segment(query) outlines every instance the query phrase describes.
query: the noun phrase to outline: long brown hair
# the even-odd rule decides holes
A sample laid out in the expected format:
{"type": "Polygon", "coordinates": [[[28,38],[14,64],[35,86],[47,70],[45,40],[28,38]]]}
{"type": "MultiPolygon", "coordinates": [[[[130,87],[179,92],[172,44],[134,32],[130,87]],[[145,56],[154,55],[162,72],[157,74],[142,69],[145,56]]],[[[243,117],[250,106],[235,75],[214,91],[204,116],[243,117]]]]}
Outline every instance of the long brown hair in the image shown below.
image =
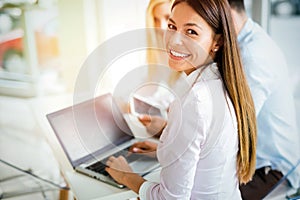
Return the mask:
{"type": "Polygon", "coordinates": [[[223,39],[223,44],[215,56],[214,60],[217,64],[226,89],[235,109],[238,124],[239,146],[239,150],[237,159],[238,173],[240,183],[246,183],[251,179],[255,171],[256,157],[256,120],[254,104],[252,98],[243,69],[238,46],[236,33],[235,33],[233,21],[231,16],[230,7],[227,0],[176,0],[172,6],[172,10],[178,3],[185,2],[193,8],[212,28],[216,34],[221,34],[223,39]]]}

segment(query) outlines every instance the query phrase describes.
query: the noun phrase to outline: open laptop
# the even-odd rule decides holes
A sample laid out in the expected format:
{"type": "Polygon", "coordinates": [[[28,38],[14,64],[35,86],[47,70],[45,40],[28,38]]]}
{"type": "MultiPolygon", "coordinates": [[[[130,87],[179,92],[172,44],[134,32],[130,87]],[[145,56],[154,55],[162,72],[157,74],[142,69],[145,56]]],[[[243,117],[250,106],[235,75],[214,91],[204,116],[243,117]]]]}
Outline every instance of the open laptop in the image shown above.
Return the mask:
{"type": "Polygon", "coordinates": [[[112,179],[105,170],[105,165],[107,158],[113,155],[116,156],[123,155],[127,160],[134,172],[139,174],[142,176],[147,174],[160,166],[157,159],[139,154],[129,153],[128,148],[134,143],[138,141],[134,136],[123,117],[123,115],[119,109],[111,94],[106,94],[95,98],[46,115],[47,118],[53,130],[71,164],[76,171],[123,189],[124,185],[119,184],[112,179]]]}

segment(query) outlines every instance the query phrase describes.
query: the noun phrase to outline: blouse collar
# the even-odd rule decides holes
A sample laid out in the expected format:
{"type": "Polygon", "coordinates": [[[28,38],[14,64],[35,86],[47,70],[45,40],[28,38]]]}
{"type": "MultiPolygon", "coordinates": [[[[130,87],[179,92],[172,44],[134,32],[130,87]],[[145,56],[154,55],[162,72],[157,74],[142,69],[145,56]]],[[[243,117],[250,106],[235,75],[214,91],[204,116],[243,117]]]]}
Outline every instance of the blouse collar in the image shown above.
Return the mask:
{"type": "Polygon", "coordinates": [[[217,63],[214,62],[209,64],[198,68],[188,75],[186,77],[187,82],[191,85],[192,85],[195,83],[200,81],[200,80],[204,81],[218,79],[220,78],[220,74],[218,68],[217,63]]]}

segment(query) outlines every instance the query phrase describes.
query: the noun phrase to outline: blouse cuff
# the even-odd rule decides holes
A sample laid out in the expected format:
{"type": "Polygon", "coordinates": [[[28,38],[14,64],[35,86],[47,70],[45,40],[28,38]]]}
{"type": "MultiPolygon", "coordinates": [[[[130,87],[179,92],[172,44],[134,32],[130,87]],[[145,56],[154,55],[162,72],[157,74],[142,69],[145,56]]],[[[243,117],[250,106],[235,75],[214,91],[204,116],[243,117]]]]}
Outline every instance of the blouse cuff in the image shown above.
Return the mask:
{"type": "Polygon", "coordinates": [[[147,181],[145,181],[140,187],[139,192],[139,196],[140,200],[147,200],[147,197],[149,196],[148,192],[149,194],[149,189],[155,185],[156,185],[155,183],[147,181]]]}

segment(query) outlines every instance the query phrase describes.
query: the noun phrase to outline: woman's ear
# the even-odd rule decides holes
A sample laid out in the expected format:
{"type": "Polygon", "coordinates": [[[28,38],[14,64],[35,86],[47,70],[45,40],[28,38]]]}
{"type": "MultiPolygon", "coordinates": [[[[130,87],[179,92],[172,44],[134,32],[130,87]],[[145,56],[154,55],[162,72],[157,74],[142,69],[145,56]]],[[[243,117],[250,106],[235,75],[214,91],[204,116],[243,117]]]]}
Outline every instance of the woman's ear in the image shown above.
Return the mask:
{"type": "Polygon", "coordinates": [[[221,34],[216,34],[214,38],[214,43],[212,47],[212,51],[215,52],[217,52],[223,45],[223,38],[221,34]]]}

